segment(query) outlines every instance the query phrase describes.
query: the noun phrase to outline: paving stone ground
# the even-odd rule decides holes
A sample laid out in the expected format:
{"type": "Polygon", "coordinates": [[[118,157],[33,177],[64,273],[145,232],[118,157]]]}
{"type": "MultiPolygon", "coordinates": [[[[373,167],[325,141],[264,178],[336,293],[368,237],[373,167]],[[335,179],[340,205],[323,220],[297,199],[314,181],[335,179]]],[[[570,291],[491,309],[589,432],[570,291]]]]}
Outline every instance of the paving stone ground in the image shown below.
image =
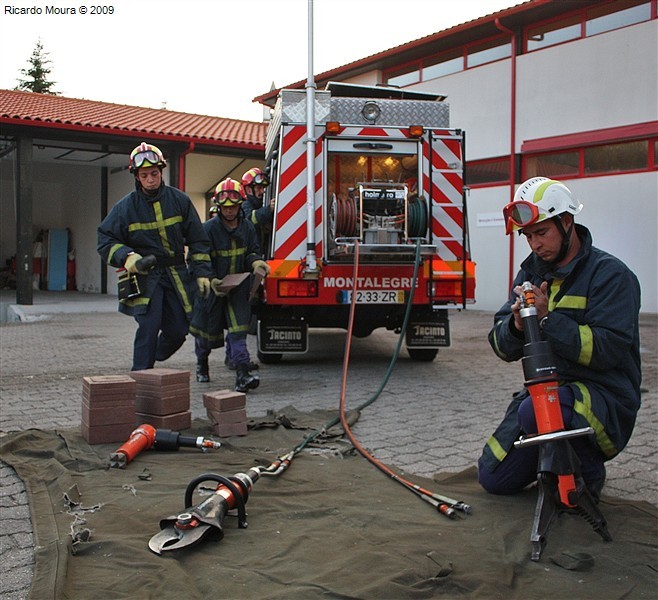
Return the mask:
{"type": "MultiPolygon", "coordinates": [[[[521,364],[504,364],[492,352],[485,337],[492,322],[492,313],[468,309],[451,313],[452,347],[442,350],[432,363],[413,362],[403,349],[380,396],[365,408],[353,431],[358,440],[383,462],[408,473],[430,476],[438,472],[456,472],[473,465],[493,428],[501,418],[511,394],[522,386],[521,364]]],[[[70,293],[63,301],[60,296],[40,297],[38,305],[24,309],[25,322],[0,324],[0,435],[29,428],[60,429],[79,427],[83,376],[129,372],[135,321],[117,313],[113,299],[70,293]]],[[[312,331],[309,353],[284,360],[280,365],[260,365],[261,386],[247,397],[248,417],[256,417],[291,404],[300,410],[339,408],[345,337],[343,330],[312,331]]],[[[658,503],[658,315],[641,315],[644,400],[633,436],[623,453],[608,463],[608,478],[604,494],[658,503]]],[[[23,600],[28,597],[34,563],[32,527],[25,487],[12,468],[2,462],[0,466],[0,560],[1,568],[0,596],[5,600],[23,600]]],[[[353,408],[369,401],[380,387],[388,370],[398,340],[394,333],[379,330],[366,339],[353,338],[347,380],[346,408],[353,408]]],[[[223,349],[211,354],[211,384],[197,384],[191,376],[191,406],[193,417],[207,417],[201,399],[203,392],[233,387],[234,373],[225,369],[223,349]]],[[[183,348],[168,361],[157,366],[194,371],[193,338],[188,338],[183,348]]],[[[249,336],[249,345],[255,358],[255,338],[249,336]]]]}

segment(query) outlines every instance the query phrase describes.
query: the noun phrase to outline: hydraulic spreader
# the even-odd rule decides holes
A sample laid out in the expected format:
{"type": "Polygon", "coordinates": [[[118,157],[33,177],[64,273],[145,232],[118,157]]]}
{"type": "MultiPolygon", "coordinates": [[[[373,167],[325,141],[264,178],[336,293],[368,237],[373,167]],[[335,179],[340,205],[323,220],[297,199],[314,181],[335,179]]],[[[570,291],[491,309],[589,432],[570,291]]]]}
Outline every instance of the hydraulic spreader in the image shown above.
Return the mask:
{"type": "Polygon", "coordinates": [[[538,428],[537,435],[521,436],[514,446],[518,448],[539,444],[538,470],[537,474],[538,498],[531,537],[532,549],[531,560],[538,561],[546,544],[546,537],[551,524],[561,511],[573,511],[583,516],[602,537],[606,541],[612,541],[606,521],[586,486],[580,471],[580,462],[568,439],[593,434],[594,430],[590,427],[571,430],[565,430],[558,394],[559,381],[556,367],[548,341],[543,340],[537,317],[533,287],[529,282],[524,282],[521,299],[522,307],[520,313],[522,319],[525,339],[524,354],[522,361],[526,387],[530,394],[538,428]]]}

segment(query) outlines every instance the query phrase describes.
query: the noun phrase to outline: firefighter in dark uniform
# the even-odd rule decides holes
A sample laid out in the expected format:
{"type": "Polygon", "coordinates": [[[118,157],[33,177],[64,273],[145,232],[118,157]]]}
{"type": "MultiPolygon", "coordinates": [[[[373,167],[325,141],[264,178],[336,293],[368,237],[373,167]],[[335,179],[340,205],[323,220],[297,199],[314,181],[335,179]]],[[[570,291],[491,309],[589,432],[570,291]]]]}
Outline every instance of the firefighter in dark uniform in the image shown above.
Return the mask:
{"type": "Polygon", "coordinates": [[[246,200],[243,205],[243,211],[247,219],[253,223],[259,236],[259,242],[261,250],[265,256],[268,256],[273,224],[274,210],[275,201],[273,197],[266,206],[264,202],[265,191],[269,184],[269,178],[260,168],[254,167],[243,174],[241,182],[246,195],[246,200]]]}
{"type": "Polygon", "coordinates": [[[197,213],[189,197],[179,190],[164,184],[161,173],[167,163],[157,146],[141,143],[130,155],[129,170],[135,175],[136,189],[120,200],[98,227],[98,251],[105,263],[136,275],[141,293],[134,297],[120,299],[119,311],[134,317],[138,325],[134,342],[132,371],[153,368],[155,361],[165,361],[184,344],[193,307],[194,286],[192,276],[196,279],[197,293],[207,296],[210,292],[211,269],[208,238],[197,213]],[[147,269],[142,258],[155,256],[155,265],[147,269]],[[183,255],[186,245],[189,249],[190,271],[183,255]]]}
{"type": "MultiPolygon", "coordinates": [[[[580,461],[583,479],[593,497],[598,498],[606,476],[605,462],[617,455],[626,445],[632,433],[640,404],[641,369],[639,331],[640,287],[636,276],[621,260],[593,246],[589,230],[573,221],[583,206],[563,183],[537,176],[522,184],[511,203],[503,209],[508,235],[517,231],[525,236],[532,252],[523,262],[513,283],[509,299],[495,315],[489,341],[496,354],[508,363],[523,357],[524,337],[519,298],[522,282],[532,283],[536,299],[537,315],[544,338],[549,343],[560,381],[558,393],[565,429],[593,428],[595,436],[573,438],[570,442],[580,461]]],[[[478,476],[483,487],[491,493],[506,494],[518,492],[537,478],[538,446],[515,448],[513,444],[520,434],[537,433],[537,427],[531,398],[527,390],[515,394],[503,420],[486,444],[478,463],[478,476]]]]}
{"type": "Polygon", "coordinates": [[[218,214],[204,223],[204,227],[210,241],[213,272],[211,283],[212,294],[206,299],[198,299],[195,305],[190,331],[195,337],[195,352],[197,359],[197,381],[206,382],[210,381],[208,359],[212,349],[224,346],[224,329],[229,330],[226,336],[227,356],[236,370],[235,390],[243,393],[258,387],[260,381],[258,376],[251,373],[251,363],[247,343],[251,312],[249,300],[252,278],[248,277],[235,287],[229,290],[222,286],[222,281],[227,275],[244,273],[257,272],[264,276],[269,275],[269,266],[262,259],[254,226],[246,220],[242,211],[244,192],[241,183],[228,177],[217,185],[213,199],[218,206],[218,214]]]}

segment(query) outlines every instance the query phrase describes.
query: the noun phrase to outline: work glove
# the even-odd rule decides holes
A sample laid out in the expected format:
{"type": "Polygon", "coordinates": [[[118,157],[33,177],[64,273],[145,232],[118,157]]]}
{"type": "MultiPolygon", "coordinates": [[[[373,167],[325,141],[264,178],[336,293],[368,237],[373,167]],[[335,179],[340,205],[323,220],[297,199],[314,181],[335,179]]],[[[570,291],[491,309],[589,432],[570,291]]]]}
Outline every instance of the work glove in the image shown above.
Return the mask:
{"type": "Polygon", "coordinates": [[[224,280],[216,278],[213,278],[210,283],[211,288],[213,292],[217,297],[221,297],[226,295],[226,291],[221,289],[222,281],[224,280]]]}
{"type": "Polygon", "coordinates": [[[252,269],[255,274],[259,274],[263,277],[266,277],[272,271],[266,261],[261,260],[257,260],[252,263],[252,269]]]}
{"type": "Polygon", "coordinates": [[[206,277],[198,277],[196,280],[199,295],[204,299],[208,297],[210,293],[211,287],[210,283],[210,279],[206,277]]]}
{"type": "Polygon", "coordinates": [[[132,253],[128,255],[124,264],[124,267],[129,273],[134,274],[140,273],[140,272],[136,264],[138,261],[142,259],[141,255],[136,253],[132,253]]]}

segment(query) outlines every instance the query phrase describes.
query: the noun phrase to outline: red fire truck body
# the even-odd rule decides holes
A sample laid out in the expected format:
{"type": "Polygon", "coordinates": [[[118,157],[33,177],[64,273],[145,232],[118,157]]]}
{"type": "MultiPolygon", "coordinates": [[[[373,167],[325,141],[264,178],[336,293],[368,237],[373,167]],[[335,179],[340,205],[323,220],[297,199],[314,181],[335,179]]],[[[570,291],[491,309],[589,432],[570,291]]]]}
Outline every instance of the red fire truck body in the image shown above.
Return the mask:
{"type": "Polygon", "coordinates": [[[301,90],[281,90],[273,114],[266,142],[266,168],[271,180],[266,201],[275,196],[276,206],[269,246],[264,251],[272,272],[265,280],[263,297],[257,307],[259,357],[266,362],[275,362],[287,353],[305,352],[308,348],[308,328],[346,328],[354,289],[356,294],[354,336],[368,336],[376,327],[400,331],[417,271],[411,311],[405,335],[408,354],[415,360],[433,360],[439,348],[450,345],[448,310],[474,302],[475,266],[469,256],[464,187],[464,131],[448,128],[448,106],[441,97],[387,88],[331,84],[314,95],[313,207],[309,208],[307,97],[301,90]]]}

